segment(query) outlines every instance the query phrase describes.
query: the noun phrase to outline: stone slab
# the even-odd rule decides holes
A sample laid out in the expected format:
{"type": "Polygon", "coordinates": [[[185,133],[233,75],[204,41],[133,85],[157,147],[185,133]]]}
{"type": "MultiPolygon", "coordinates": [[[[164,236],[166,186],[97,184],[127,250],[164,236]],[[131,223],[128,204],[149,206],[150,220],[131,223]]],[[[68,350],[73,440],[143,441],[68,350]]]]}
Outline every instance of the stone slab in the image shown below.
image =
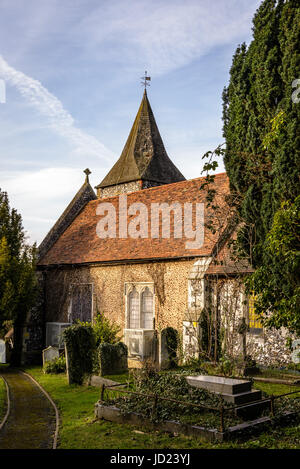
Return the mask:
{"type": "Polygon", "coordinates": [[[251,381],[247,381],[223,377],[204,375],[200,375],[196,376],[187,376],[186,378],[189,384],[192,386],[208,390],[209,391],[222,394],[238,394],[251,391],[251,381]]]}
{"type": "Polygon", "coordinates": [[[269,399],[264,401],[257,402],[255,403],[251,403],[246,405],[242,405],[242,406],[235,409],[235,414],[239,417],[243,419],[251,419],[261,415],[264,410],[269,410],[270,408],[270,403],[269,399]]]}
{"type": "Polygon", "coordinates": [[[91,386],[100,387],[104,384],[106,386],[114,386],[118,384],[120,384],[119,388],[125,386],[115,381],[95,375],[92,375],[87,381],[86,385],[87,384],[91,386]]]}
{"type": "Polygon", "coordinates": [[[223,396],[224,401],[231,403],[235,405],[244,404],[250,403],[254,401],[260,400],[262,396],[262,392],[259,390],[250,390],[252,391],[236,394],[226,394],[222,393],[222,398],[223,396]]]}
{"type": "Polygon", "coordinates": [[[157,423],[155,423],[148,419],[134,412],[132,412],[125,414],[121,413],[120,409],[114,406],[104,406],[100,401],[95,404],[95,417],[97,418],[106,420],[121,424],[130,424],[137,427],[146,427],[155,430],[171,433],[179,433],[185,435],[202,438],[209,441],[223,441],[224,433],[220,432],[216,429],[210,429],[194,425],[185,424],[175,421],[164,421],[157,423]]]}

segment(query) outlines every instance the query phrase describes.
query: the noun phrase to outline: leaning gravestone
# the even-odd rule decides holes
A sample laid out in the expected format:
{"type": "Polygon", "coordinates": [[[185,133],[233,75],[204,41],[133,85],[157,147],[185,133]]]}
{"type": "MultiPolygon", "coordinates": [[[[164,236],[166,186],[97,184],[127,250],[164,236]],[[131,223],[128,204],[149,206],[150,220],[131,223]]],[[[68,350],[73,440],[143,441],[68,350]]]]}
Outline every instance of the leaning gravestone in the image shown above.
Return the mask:
{"type": "Polygon", "coordinates": [[[50,361],[54,359],[59,357],[59,349],[56,347],[50,346],[48,347],[42,351],[43,359],[43,365],[44,367],[45,363],[50,361]]]}
{"type": "Polygon", "coordinates": [[[4,340],[0,339],[0,363],[6,363],[6,345],[4,340]]]}

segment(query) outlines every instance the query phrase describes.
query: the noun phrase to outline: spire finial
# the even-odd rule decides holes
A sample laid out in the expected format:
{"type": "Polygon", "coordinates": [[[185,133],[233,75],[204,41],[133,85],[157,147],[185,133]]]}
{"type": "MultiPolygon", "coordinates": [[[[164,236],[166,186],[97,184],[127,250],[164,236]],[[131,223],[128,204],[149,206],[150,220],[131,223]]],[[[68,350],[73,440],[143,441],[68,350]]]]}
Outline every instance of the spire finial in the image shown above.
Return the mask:
{"type": "Polygon", "coordinates": [[[89,168],[87,168],[83,171],[86,175],[86,177],[85,182],[88,183],[89,183],[89,174],[91,174],[91,170],[90,172],[89,168]]]}
{"type": "Polygon", "coordinates": [[[141,77],[141,85],[144,86],[145,91],[146,91],[146,87],[151,85],[150,84],[150,83],[147,82],[150,81],[151,81],[151,77],[147,75],[147,71],[145,71],[145,73],[144,77],[141,77]]]}

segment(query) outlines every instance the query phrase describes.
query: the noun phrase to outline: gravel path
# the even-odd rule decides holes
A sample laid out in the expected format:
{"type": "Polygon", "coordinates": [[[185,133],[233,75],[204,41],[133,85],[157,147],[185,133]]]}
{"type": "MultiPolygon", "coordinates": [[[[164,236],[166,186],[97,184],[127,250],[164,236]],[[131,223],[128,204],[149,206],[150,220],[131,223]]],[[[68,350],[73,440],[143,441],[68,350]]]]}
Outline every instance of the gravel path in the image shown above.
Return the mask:
{"type": "Polygon", "coordinates": [[[53,438],[55,430],[56,421],[54,408],[42,391],[38,387],[30,378],[16,370],[9,369],[1,372],[8,384],[9,388],[11,409],[8,418],[4,426],[0,431],[0,449],[51,449],[53,445],[53,438]]]}

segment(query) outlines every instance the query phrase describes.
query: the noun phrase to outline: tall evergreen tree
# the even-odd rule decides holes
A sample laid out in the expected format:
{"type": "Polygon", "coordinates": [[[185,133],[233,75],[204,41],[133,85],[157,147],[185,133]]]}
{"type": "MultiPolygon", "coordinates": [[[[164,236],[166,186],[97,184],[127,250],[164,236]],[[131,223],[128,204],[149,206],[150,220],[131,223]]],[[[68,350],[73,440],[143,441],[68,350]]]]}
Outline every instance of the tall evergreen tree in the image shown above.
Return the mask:
{"type": "MultiPolygon", "coordinates": [[[[238,239],[243,250],[249,256],[254,267],[269,276],[273,276],[273,289],[277,284],[277,296],[285,299],[292,294],[299,280],[299,273],[295,270],[292,275],[284,270],[280,279],[278,264],[270,247],[270,229],[274,235],[274,216],[287,202],[292,208],[299,193],[300,156],[300,103],[293,102],[292,97],[294,80],[300,77],[300,8],[298,0],[263,0],[253,19],[253,40],[247,49],[245,44],[238,47],[233,58],[229,84],[223,93],[223,116],[226,145],[224,160],[232,190],[239,198],[238,208],[243,225],[240,230],[238,239]]],[[[267,287],[254,275],[249,285],[256,291],[260,300],[260,310],[277,312],[278,304],[270,300],[262,302],[267,287]]],[[[275,326],[288,325],[288,321],[280,322],[280,314],[275,326]]],[[[290,315],[299,315],[299,309],[295,307],[290,311],[290,315]]],[[[295,320],[293,326],[289,328],[295,331],[295,320]]],[[[297,249],[293,253],[297,257],[297,249]]]]}
{"type": "Polygon", "coordinates": [[[22,223],[21,217],[15,209],[11,209],[9,203],[7,193],[0,190],[0,330],[3,323],[9,320],[13,322],[15,335],[14,333],[15,364],[19,361],[22,338],[20,334],[20,327],[26,319],[26,315],[31,307],[34,303],[37,292],[37,285],[35,273],[35,269],[36,249],[26,244],[26,239],[22,223]]]}

